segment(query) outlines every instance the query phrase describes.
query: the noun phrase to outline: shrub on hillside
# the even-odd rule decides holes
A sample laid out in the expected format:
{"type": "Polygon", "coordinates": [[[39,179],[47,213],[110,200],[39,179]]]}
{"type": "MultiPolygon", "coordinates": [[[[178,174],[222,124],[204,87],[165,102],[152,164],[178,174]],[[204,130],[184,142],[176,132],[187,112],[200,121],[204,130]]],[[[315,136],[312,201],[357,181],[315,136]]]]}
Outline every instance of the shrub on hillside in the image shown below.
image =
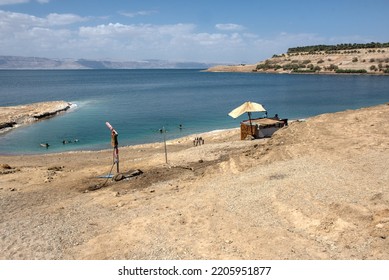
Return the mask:
{"type": "Polygon", "coordinates": [[[368,72],[364,69],[356,69],[358,70],[350,69],[338,69],[337,68],[336,73],[356,73],[363,74],[368,72]]]}

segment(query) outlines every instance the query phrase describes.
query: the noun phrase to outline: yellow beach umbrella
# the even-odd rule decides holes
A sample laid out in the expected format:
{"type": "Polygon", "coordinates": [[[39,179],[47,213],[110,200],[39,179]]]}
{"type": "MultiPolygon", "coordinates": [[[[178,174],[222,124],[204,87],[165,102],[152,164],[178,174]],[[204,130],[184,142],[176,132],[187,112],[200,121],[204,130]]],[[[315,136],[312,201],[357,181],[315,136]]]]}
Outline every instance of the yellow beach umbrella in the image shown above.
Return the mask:
{"type": "Polygon", "coordinates": [[[252,130],[251,113],[254,112],[266,112],[266,110],[261,104],[253,102],[248,101],[231,111],[228,115],[232,117],[232,118],[236,118],[245,113],[248,113],[249,120],[250,124],[251,134],[253,134],[252,130]]]}
{"type": "Polygon", "coordinates": [[[230,112],[229,115],[230,116],[234,118],[236,118],[245,113],[248,113],[249,115],[249,119],[251,116],[251,112],[266,112],[266,110],[261,104],[253,102],[248,101],[244,103],[230,112]]]}

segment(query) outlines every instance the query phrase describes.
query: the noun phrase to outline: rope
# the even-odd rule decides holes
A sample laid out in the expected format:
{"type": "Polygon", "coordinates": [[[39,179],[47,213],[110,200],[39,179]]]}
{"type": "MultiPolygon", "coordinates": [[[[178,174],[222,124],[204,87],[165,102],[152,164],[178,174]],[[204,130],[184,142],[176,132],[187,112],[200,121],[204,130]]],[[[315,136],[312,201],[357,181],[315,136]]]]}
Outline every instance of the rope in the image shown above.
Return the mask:
{"type": "MultiPolygon", "coordinates": [[[[107,184],[107,183],[109,179],[109,177],[107,177],[106,181],[100,186],[103,187],[107,184]]],[[[115,164],[115,161],[112,165],[112,166],[109,173],[108,174],[110,175],[112,171],[115,164]]]]}
{"type": "MultiPolygon", "coordinates": [[[[114,146],[113,153],[113,163],[110,170],[108,174],[109,175],[111,175],[114,165],[119,161],[115,160],[115,148],[114,146]]],[[[107,175],[106,181],[100,186],[103,187],[107,184],[107,183],[109,179],[109,178],[107,175]]],[[[112,179],[113,181],[113,178],[112,179]]]]}
{"type": "MultiPolygon", "coordinates": [[[[109,172],[109,176],[108,174],[107,177],[104,183],[103,184],[99,184],[89,187],[88,189],[93,191],[101,188],[105,187],[108,182],[108,181],[110,177],[109,177],[111,174],[114,166],[117,162],[114,161],[109,172]]],[[[113,181],[113,176],[112,179],[113,181]]]]}

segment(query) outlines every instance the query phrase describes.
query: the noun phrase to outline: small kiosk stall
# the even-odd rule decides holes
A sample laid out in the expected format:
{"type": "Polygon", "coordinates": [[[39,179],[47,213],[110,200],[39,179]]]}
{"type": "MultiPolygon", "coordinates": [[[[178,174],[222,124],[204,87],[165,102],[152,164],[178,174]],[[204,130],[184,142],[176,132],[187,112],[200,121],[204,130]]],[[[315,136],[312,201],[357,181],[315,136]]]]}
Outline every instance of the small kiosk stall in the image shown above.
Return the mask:
{"type": "Polygon", "coordinates": [[[256,139],[268,137],[271,137],[275,131],[287,125],[287,119],[260,118],[257,119],[245,120],[240,123],[241,140],[245,140],[248,136],[256,139]]]}
{"type": "Polygon", "coordinates": [[[254,112],[265,112],[267,117],[267,112],[265,108],[261,104],[253,102],[247,101],[241,105],[230,112],[229,116],[236,118],[245,113],[248,113],[249,120],[245,120],[240,123],[241,136],[241,140],[247,139],[249,137],[250,139],[254,138],[255,139],[267,137],[271,137],[274,132],[283,127],[288,125],[288,119],[279,119],[277,114],[272,118],[260,118],[252,119],[250,115],[254,112]]]}

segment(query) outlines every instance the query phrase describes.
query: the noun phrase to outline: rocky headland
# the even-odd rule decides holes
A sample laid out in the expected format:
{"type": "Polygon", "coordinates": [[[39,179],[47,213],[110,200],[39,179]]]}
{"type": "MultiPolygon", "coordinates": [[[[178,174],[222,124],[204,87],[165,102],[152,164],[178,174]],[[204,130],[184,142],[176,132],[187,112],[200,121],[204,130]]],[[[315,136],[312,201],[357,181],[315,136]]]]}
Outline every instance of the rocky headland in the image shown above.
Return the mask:
{"type": "Polygon", "coordinates": [[[29,124],[43,119],[52,117],[62,112],[66,111],[71,108],[71,103],[64,101],[50,101],[48,102],[43,102],[35,103],[24,105],[13,106],[1,107],[0,114],[0,133],[4,132],[16,127],[23,125],[29,124]]]}
{"type": "Polygon", "coordinates": [[[271,58],[252,64],[228,65],[221,65],[209,68],[207,72],[247,72],[270,73],[306,73],[329,74],[389,74],[389,47],[385,44],[381,44],[382,47],[358,48],[352,45],[347,48],[345,47],[318,46],[296,48],[292,48],[286,53],[275,55],[271,58]]]}

